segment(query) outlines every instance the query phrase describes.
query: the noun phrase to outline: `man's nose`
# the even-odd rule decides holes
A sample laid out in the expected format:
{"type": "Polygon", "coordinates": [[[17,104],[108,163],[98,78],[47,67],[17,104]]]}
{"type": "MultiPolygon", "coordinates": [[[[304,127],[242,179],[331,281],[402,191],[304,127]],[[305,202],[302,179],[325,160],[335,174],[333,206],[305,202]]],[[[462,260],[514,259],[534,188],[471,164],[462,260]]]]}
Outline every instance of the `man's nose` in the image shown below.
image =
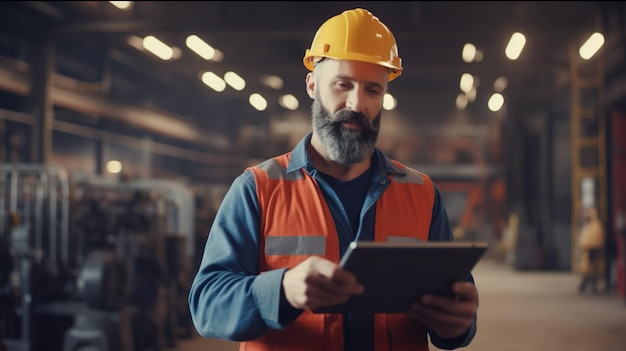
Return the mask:
{"type": "Polygon", "coordinates": [[[354,89],[349,93],[348,98],[346,102],[346,107],[355,112],[360,112],[358,113],[364,112],[365,106],[365,93],[360,89],[354,89]]]}

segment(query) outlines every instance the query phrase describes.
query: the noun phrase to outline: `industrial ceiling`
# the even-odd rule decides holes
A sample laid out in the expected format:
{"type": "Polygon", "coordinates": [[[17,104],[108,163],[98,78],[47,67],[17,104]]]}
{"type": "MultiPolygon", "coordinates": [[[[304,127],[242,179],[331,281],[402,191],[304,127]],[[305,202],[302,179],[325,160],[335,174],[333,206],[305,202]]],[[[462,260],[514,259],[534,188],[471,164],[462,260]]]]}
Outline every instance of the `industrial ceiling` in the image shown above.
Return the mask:
{"type": "Polygon", "coordinates": [[[403,74],[390,84],[389,90],[397,99],[397,113],[421,125],[444,123],[454,116],[460,76],[469,72],[480,80],[475,101],[469,108],[479,115],[486,112],[486,100],[493,91],[493,82],[500,76],[506,77],[509,83],[504,96],[521,99],[535,94],[568,69],[568,45],[579,45],[592,33],[607,25],[602,20],[612,8],[612,2],[579,1],[372,1],[364,2],[340,1],[138,1],[126,12],[105,1],[21,1],[0,3],[0,56],[30,63],[37,53],[32,44],[43,38],[52,38],[56,73],[83,83],[107,85],[98,92],[120,100],[157,107],[188,119],[192,124],[221,136],[237,137],[242,127],[266,128],[271,118],[288,114],[275,101],[280,94],[289,93],[299,98],[301,114],[308,114],[310,100],[305,93],[304,79],[307,72],[301,60],[320,24],[330,17],[347,9],[361,7],[369,10],[386,24],[395,35],[404,67],[403,74]],[[180,58],[164,61],[129,45],[129,36],[143,37],[153,35],[180,49],[180,58]],[[209,70],[221,75],[228,71],[235,71],[247,81],[243,92],[230,89],[218,94],[200,82],[200,73],[209,70]],[[222,62],[209,62],[186,50],[184,40],[190,34],[196,34],[223,53],[222,62]],[[522,56],[514,62],[505,58],[504,49],[513,32],[523,32],[527,40],[522,56]],[[481,62],[464,63],[461,54],[464,43],[473,43],[483,55],[481,62]],[[255,91],[267,97],[269,106],[262,114],[248,105],[248,96],[255,91]],[[279,75],[285,84],[278,92],[261,84],[264,75],[279,75]]]}

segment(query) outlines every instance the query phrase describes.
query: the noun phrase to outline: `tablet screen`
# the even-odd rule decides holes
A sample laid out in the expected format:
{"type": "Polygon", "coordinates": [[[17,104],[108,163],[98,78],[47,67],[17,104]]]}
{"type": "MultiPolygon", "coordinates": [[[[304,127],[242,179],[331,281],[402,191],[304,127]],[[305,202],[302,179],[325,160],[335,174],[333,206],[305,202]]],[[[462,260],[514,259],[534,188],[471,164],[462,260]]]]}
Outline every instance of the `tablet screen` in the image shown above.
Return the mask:
{"type": "Polygon", "coordinates": [[[344,303],[315,310],[316,313],[337,313],[354,311],[380,313],[397,313],[406,311],[412,302],[425,293],[442,294],[451,294],[451,286],[455,281],[468,281],[472,269],[487,249],[488,244],[483,242],[352,242],[339,264],[347,270],[351,271],[364,286],[364,294],[352,296],[350,300],[344,303]]]}

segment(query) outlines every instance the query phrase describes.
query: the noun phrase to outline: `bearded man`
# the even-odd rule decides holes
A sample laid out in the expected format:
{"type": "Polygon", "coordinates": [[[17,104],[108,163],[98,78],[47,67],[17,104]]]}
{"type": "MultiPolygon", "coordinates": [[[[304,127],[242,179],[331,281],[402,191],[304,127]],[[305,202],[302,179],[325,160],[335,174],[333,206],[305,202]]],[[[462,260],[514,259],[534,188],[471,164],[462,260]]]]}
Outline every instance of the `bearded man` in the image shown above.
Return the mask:
{"type": "Polygon", "coordinates": [[[190,291],[189,302],[192,319],[201,336],[240,341],[240,350],[290,350],[333,351],[428,350],[429,340],[440,349],[452,349],[468,345],[475,335],[478,294],[472,276],[453,284],[454,296],[425,295],[415,300],[404,313],[314,313],[316,309],[345,302],[353,295],[363,293],[364,288],[352,273],[337,264],[351,242],[404,240],[423,241],[453,241],[452,230],[438,189],[428,176],[387,157],[376,145],[381,123],[382,106],[389,82],[398,77],[402,69],[395,40],[388,28],[367,10],[353,9],[331,18],[320,27],[310,48],[305,51],[304,64],[310,71],[306,77],[306,91],[312,99],[312,130],[290,151],[249,168],[234,181],[222,202],[208,236],[203,257],[190,291]]]}

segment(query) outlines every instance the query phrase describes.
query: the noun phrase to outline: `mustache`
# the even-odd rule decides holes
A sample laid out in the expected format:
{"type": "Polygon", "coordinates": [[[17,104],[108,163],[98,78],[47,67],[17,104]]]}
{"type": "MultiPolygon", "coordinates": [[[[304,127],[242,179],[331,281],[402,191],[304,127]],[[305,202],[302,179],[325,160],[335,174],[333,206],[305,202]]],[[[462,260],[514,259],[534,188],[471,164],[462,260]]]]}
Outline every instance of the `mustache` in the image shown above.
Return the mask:
{"type": "Polygon", "coordinates": [[[335,115],[335,119],[333,122],[337,124],[344,122],[348,122],[355,123],[359,125],[364,128],[371,129],[375,129],[373,125],[369,121],[365,115],[359,112],[348,110],[339,110],[335,115]]]}

